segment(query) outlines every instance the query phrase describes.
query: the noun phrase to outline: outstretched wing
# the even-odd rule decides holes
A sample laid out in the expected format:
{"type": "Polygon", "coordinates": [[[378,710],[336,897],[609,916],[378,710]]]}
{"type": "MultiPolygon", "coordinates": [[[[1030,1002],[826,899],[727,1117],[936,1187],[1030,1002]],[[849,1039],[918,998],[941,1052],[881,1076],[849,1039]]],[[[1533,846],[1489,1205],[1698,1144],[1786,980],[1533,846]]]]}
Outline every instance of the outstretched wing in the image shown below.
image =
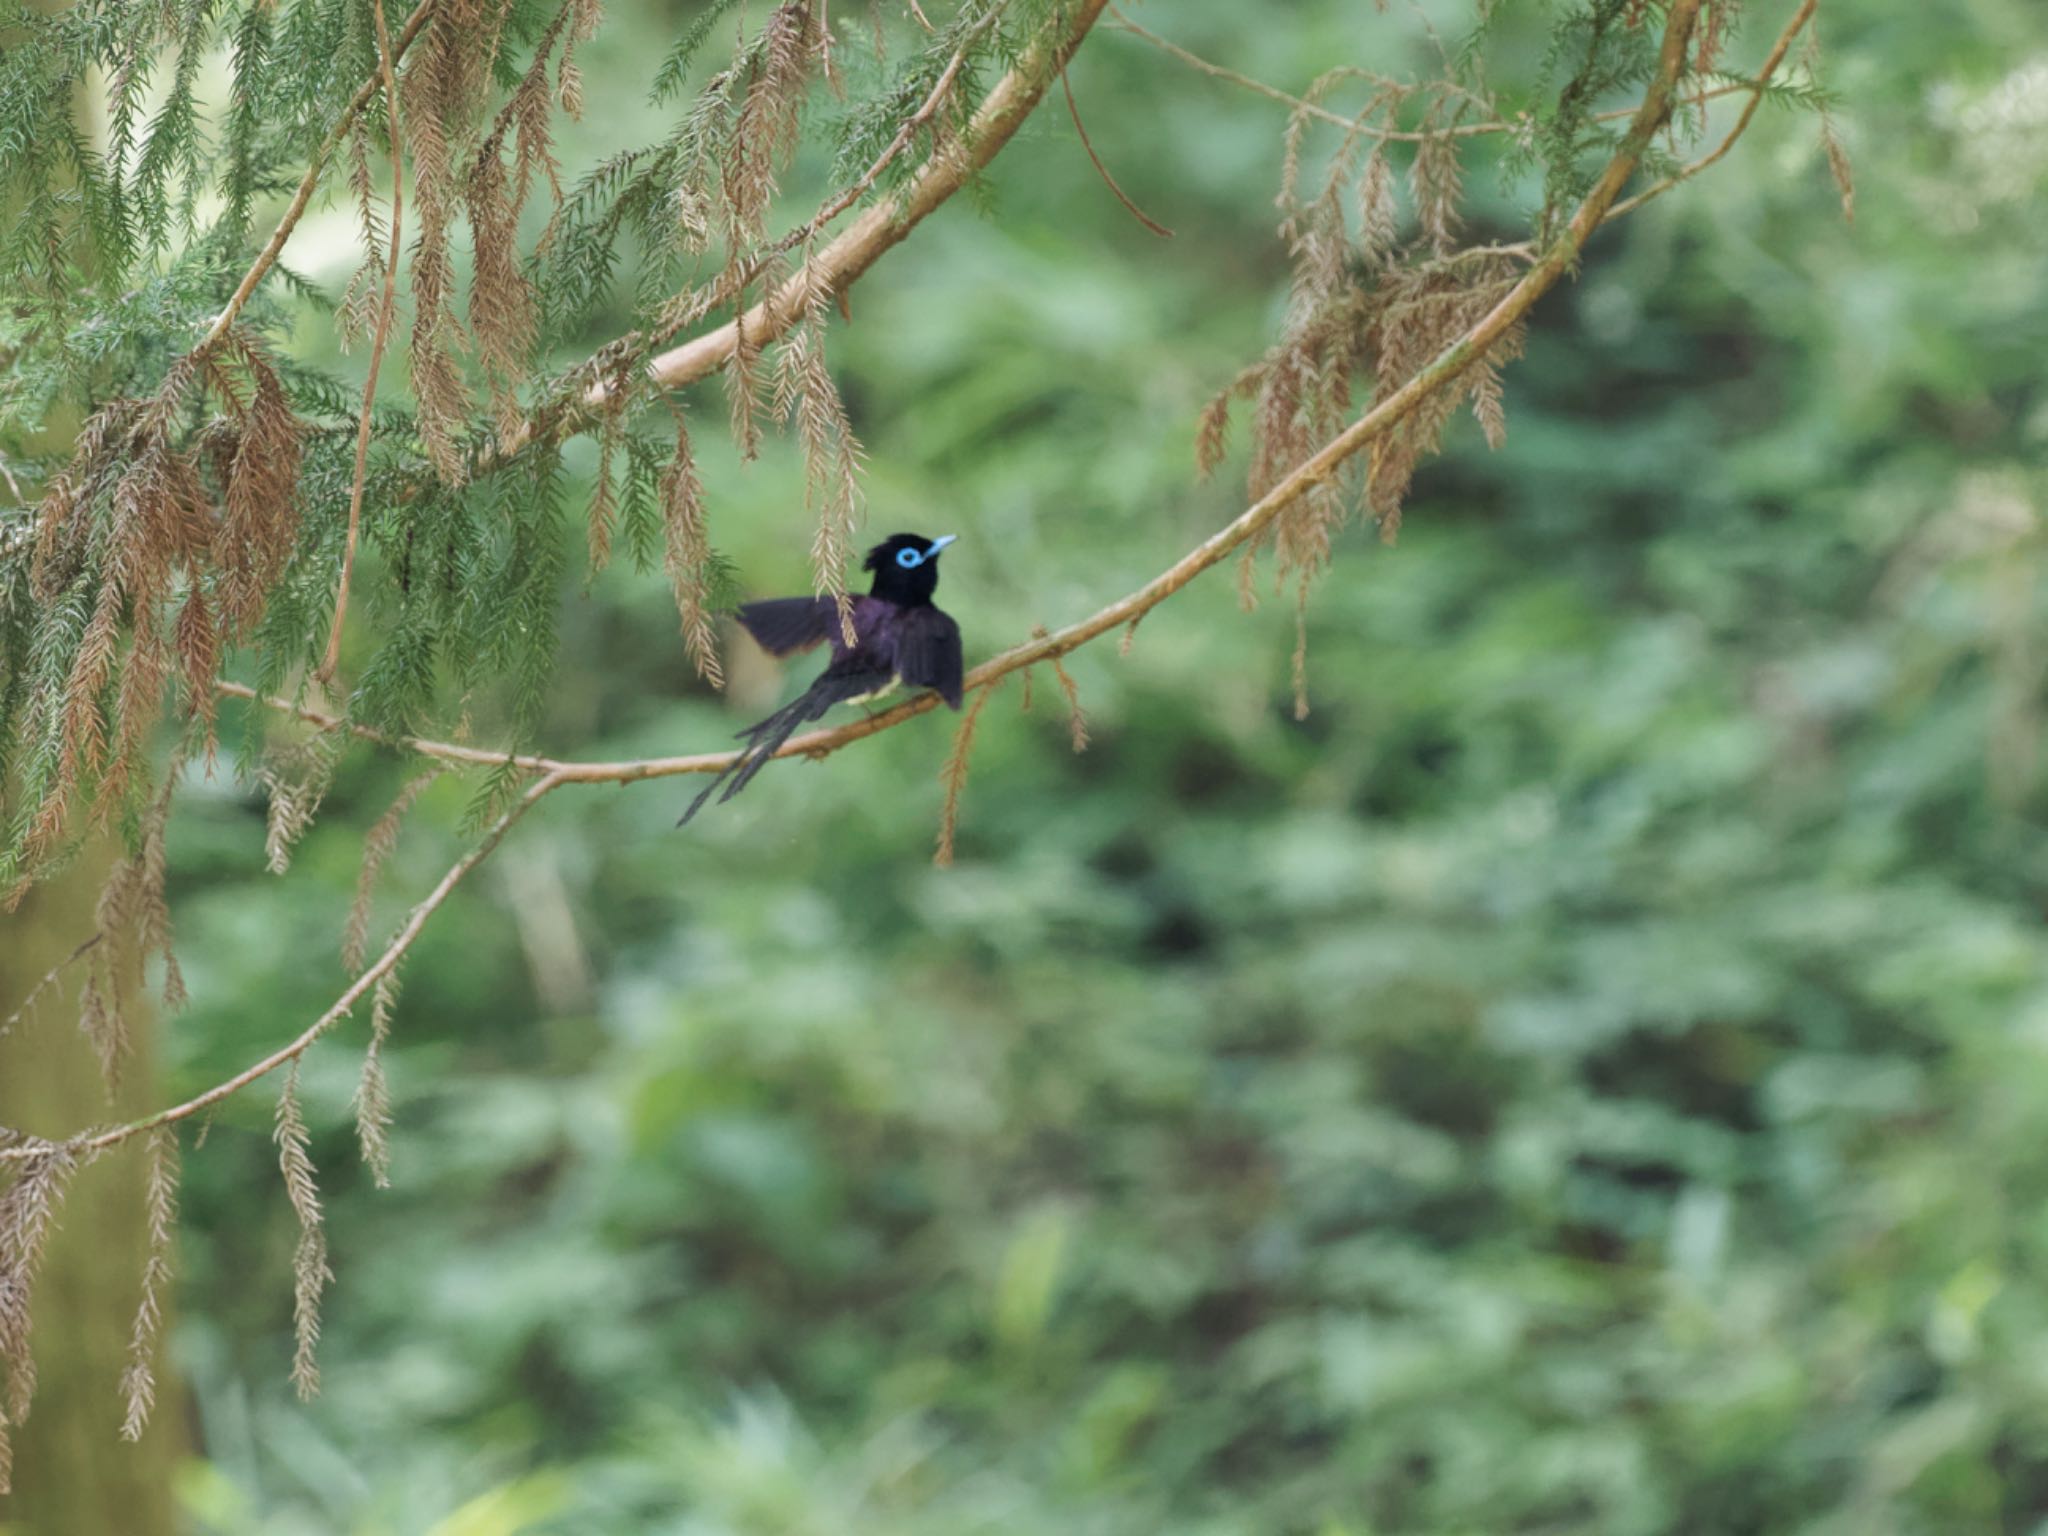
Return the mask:
{"type": "Polygon", "coordinates": [[[829,595],[765,600],[741,605],[736,616],[761,647],[772,655],[781,657],[807,650],[827,640],[837,628],[836,602],[829,595]]]}
{"type": "Polygon", "coordinates": [[[955,620],[936,607],[922,606],[905,611],[898,623],[896,638],[896,673],[909,687],[934,689],[955,711],[962,705],[963,653],[960,632],[955,620]]]}

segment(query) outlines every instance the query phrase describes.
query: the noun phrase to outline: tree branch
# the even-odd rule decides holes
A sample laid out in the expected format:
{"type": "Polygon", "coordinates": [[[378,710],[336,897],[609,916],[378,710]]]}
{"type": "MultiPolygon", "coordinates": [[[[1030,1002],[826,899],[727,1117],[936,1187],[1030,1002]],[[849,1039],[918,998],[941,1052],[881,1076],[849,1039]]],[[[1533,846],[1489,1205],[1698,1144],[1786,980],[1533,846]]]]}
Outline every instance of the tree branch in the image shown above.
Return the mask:
{"type": "MultiPolygon", "coordinates": [[[[653,358],[646,374],[662,389],[681,389],[722,369],[735,353],[742,331],[753,348],[773,342],[803,315],[815,291],[837,296],[981,171],[1010,140],[1097,20],[1108,0],[1078,0],[1057,34],[1040,36],[1021,60],[991,90],[973,116],[962,145],[942,145],[903,187],[887,195],[744,315],[653,358]]],[[[558,435],[606,404],[616,386],[602,377],[588,387],[570,412],[551,422],[530,419],[505,441],[498,457],[511,457],[543,434],[558,435]]],[[[629,335],[603,350],[607,353],[630,352],[645,339],[629,335]]],[[[893,145],[870,175],[875,176],[895,151],[893,145]]],[[[917,115],[936,110],[938,92],[917,115]]]]}
{"type": "MultiPolygon", "coordinates": [[[[1487,315],[1392,394],[1379,402],[1227,525],[1150,582],[1080,622],[1016,646],[976,668],[964,681],[967,689],[985,689],[1037,661],[1055,659],[1115,628],[1131,624],[1258,534],[1292,502],[1336,475],[1345,462],[1411,414],[1429,395],[1473,366],[1572,267],[1588,239],[1604,220],[1649,142],[1667,118],[1702,0],[1671,0],[1656,74],[1622,142],[1563,232],[1487,315]]],[[[304,1053],[396,966],[431,916],[466,875],[491,854],[524,813],[557,787],[570,782],[626,782],[692,772],[715,772],[733,763],[735,753],[629,762],[573,764],[514,758],[541,774],[414,909],[379,959],[359,975],[335,1003],[292,1041],[206,1092],[140,1120],[79,1136],[67,1145],[76,1152],[96,1152],[158,1126],[189,1118],[304,1053]]],[[[792,739],[777,755],[823,755],[930,710],[937,697],[927,692],[874,717],[792,739]]],[[[405,738],[412,749],[457,760],[503,762],[504,756],[405,738]]],[[[38,1156],[38,1147],[0,1147],[0,1162],[38,1156]]],[[[340,723],[280,701],[264,700],[323,724],[340,723]]],[[[250,690],[222,684],[225,692],[256,699],[250,690]]]]}
{"type": "Polygon", "coordinates": [[[1726,156],[1746,130],[1760,105],[1771,80],[1799,32],[1805,28],[1817,9],[1818,0],[1804,0],[1780,34],[1751,85],[1730,90],[1748,89],[1750,95],[1737,121],[1718,146],[1708,154],[1692,162],[1676,173],[1611,208],[1605,217],[1619,218],[1702,172],[1726,156]]]}
{"type": "MultiPolygon", "coordinates": [[[[211,1107],[262,1077],[295,1060],[344,1017],[398,964],[433,914],[467,875],[491,854],[518,820],[562,781],[549,775],[537,781],[493,824],[480,841],[447,871],[427,897],[417,904],[382,954],[343,992],[336,1002],[293,1040],[224,1081],[190,1099],[137,1120],[84,1135],[64,1144],[75,1155],[93,1154],[155,1128],[184,1120],[211,1107]]],[[[33,1145],[0,1148],[0,1161],[19,1161],[46,1149],[33,1145]]]]}

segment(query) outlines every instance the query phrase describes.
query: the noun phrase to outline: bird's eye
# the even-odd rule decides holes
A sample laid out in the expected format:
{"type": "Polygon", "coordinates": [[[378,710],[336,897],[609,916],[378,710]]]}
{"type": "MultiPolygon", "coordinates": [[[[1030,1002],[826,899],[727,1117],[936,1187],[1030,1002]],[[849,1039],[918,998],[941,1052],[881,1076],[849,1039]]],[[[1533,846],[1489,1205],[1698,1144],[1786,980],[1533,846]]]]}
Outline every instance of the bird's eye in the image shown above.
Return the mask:
{"type": "Polygon", "coordinates": [[[904,548],[897,553],[896,562],[899,566],[906,569],[915,568],[922,563],[924,557],[921,551],[914,548],[904,548]]]}

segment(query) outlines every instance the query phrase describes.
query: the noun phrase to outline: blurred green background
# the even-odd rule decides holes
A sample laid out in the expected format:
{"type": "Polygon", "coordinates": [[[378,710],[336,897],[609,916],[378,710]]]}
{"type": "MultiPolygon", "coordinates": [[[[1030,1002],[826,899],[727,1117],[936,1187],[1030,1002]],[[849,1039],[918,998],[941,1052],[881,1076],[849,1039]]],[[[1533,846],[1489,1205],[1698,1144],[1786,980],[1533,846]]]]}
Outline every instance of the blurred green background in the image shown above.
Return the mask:
{"type": "MultiPolygon", "coordinates": [[[[217,1536],[1056,1533],[2009,1533],[2048,1530],[2048,850],[2043,832],[2041,508],[2048,499],[2048,12],[2033,0],[1826,0],[1823,67],[1859,176],[1856,225],[1844,224],[1811,119],[1768,108],[1728,162],[1596,239],[1582,273],[1541,305],[1497,455],[1465,420],[1420,480],[1397,548],[1351,529],[1309,609],[1310,717],[1291,717],[1289,602],[1242,615],[1223,572],[1072,661],[1093,740],[1077,757],[1049,675],[1027,716],[1014,681],[984,714],[953,870],[930,867],[950,721],[930,715],[816,765],[784,764],[680,834],[688,781],[560,792],[437,918],[407,964],[394,1046],[394,1188],[369,1187],[347,1114],[365,1020],[315,1051],[303,1080],[332,1224],[321,1399],[289,1395],[291,1211],[278,1190],[268,1091],[233,1100],[187,1160],[175,1359],[181,1525],[217,1536]]],[[[860,282],[831,344],[869,460],[869,531],[959,532],[940,591],[977,659],[1137,586],[1241,506],[1241,460],[1194,484],[1194,414],[1276,331],[1287,275],[1272,213],[1285,109],[1188,70],[1105,22],[1071,70],[1094,145],[1171,242],[1139,228],[1099,183],[1056,100],[995,164],[990,212],[950,207],[860,282]]],[[[193,1006],[160,1028],[161,1095],[199,1090],[276,1044],[331,1000],[363,834],[411,770],[371,752],[352,755],[289,876],[264,875],[261,799],[228,769],[192,785],[171,828],[173,905],[193,1006]]],[[[565,647],[543,750],[605,758],[714,748],[792,681],[737,642],[728,699],[690,678],[664,584],[617,568],[565,592],[565,647]]],[[[1136,18],[1213,59],[1294,90],[1337,61],[1425,74],[1458,6],[1152,0],[1136,18]]],[[[784,440],[747,467],[701,430],[714,538],[756,596],[807,586],[801,466],[784,440]]],[[[645,76],[694,5],[622,5],[581,57],[594,109],[566,142],[573,168],[658,131],[645,76]]],[[[468,785],[430,789],[386,875],[382,927],[455,857],[468,785]]],[[[293,251],[318,278],[347,277],[351,214],[336,208],[293,251]]],[[[1474,172],[1473,227],[1514,238],[1527,193],[1474,172]]],[[[1735,64],[1752,66],[1782,18],[1753,0],[1735,64]]],[[[1492,59],[1498,81],[1533,72],[1510,25],[1492,59]]]]}

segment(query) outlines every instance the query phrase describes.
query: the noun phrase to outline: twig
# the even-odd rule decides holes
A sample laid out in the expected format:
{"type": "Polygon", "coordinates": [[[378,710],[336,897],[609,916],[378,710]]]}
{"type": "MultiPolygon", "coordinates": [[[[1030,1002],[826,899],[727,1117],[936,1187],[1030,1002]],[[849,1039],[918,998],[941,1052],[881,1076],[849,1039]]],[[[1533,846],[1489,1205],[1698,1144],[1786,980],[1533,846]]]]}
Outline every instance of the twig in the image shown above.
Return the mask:
{"type": "MultiPolygon", "coordinates": [[[[1407,417],[1431,394],[1470,368],[1571,268],[1667,116],[1702,0],[1670,0],[1655,77],[1617,150],[1563,232],[1486,316],[1397,390],[1356,420],[1238,517],[1143,587],[1074,625],[1027,642],[974,669],[965,680],[966,689],[984,689],[1034,662],[1057,658],[1110,630],[1132,623],[1267,527],[1288,505],[1335,475],[1346,461],[1407,417]]],[[[535,781],[413,911],[382,955],[329,1008],[294,1040],[220,1084],[184,1102],[128,1124],[80,1135],[66,1146],[79,1153],[96,1152],[145,1131],[195,1115],[301,1055],[393,968],[455,886],[493,851],[521,816],[553,790],[568,782],[624,782],[688,772],[714,772],[730,765],[737,753],[610,764],[553,765],[535,781]]],[[[927,692],[874,717],[794,738],[775,755],[822,755],[930,710],[937,696],[927,692]]],[[[44,1154],[41,1145],[0,1146],[0,1161],[17,1161],[44,1154]]],[[[429,750],[439,744],[411,743],[433,755],[458,755],[429,750]]]]}
{"type": "MultiPolygon", "coordinates": [[[[140,1119],[87,1134],[65,1144],[74,1155],[93,1154],[152,1129],[190,1118],[227,1098],[262,1077],[299,1058],[397,965],[432,916],[462,880],[491,854],[518,820],[562,781],[547,776],[534,784],[495,822],[478,843],[444,873],[437,885],[413,910],[380,957],[357,977],[333,1004],[293,1040],[224,1081],[187,1100],[140,1119]]],[[[0,1147],[0,1161],[14,1161],[37,1155],[43,1149],[33,1144],[25,1147],[0,1147]]]]}
{"type": "Polygon", "coordinates": [[[1123,190],[1095,151],[1081,119],[1065,66],[1061,66],[1059,74],[1069,111],[1081,143],[1102,180],[1128,212],[1151,232],[1163,238],[1171,238],[1174,232],[1146,215],[1123,190]]]}
{"type": "Polygon", "coordinates": [[[338,663],[358,542],[376,385],[395,306],[395,282],[401,254],[402,188],[403,173],[399,99],[395,79],[392,43],[386,27],[382,0],[373,0],[373,15],[382,63],[391,151],[392,183],[389,249],[378,321],[369,358],[357,439],[343,561],[325,656],[314,676],[323,681],[332,678],[338,663]]]}
{"type": "Polygon", "coordinates": [[[1665,179],[1611,208],[1605,217],[1619,218],[1702,172],[1726,156],[1746,130],[1759,107],[1772,78],[1798,34],[1808,23],[1817,9],[1818,0],[1804,0],[1776,40],[1753,83],[1726,89],[1750,91],[1750,95],[1736,123],[1714,150],[1665,179]]]}
{"type": "Polygon", "coordinates": [[[395,50],[385,52],[381,67],[355,93],[315,151],[293,198],[265,246],[241,280],[223,312],[212,323],[194,351],[211,351],[226,335],[259,283],[275,264],[307,206],[329,158],[353,122],[377,92],[394,60],[403,56],[433,11],[438,0],[420,0],[398,37],[395,50]]]}
{"type": "Polygon", "coordinates": [[[0,1020],[0,1036],[5,1036],[29,1012],[43,992],[56,983],[63,972],[89,952],[105,938],[105,931],[95,931],[48,971],[30,990],[19,1005],[4,1020],[0,1020]]]}
{"type": "Polygon", "coordinates": [[[499,767],[510,761],[522,769],[539,775],[574,766],[548,758],[515,754],[383,732],[277,696],[260,694],[246,685],[222,680],[215,682],[215,690],[222,695],[247,700],[297,718],[323,731],[344,728],[360,739],[452,763],[499,767]]]}
{"type": "MultiPolygon", "coordinates": [[[[1293,110],[1351,131],[1357,128],[1354,119],[1291,94],[1269,84],[1206,60],[1131,20],[1118,6],[1109,7],[1119,29],[1139,38],[1197,71],[1252,91],[1289,106],[1293,110]]],[[[1373,136],[1396,142],[1416,142],[1445,137],[1469,137],[1519,131],[1529,126],[1527,119],[1456,125],[1434,132],[1391,130],[1373,136]]],[[[1696,105],[1750,88],[1744,84],[1725,85],[1687,98],[1686,105],[1696,105]]],[[[1595,114],[1594,121],[1618,121],[1631,117],[1637,109],[1626,107],[1595,114]]]]}

